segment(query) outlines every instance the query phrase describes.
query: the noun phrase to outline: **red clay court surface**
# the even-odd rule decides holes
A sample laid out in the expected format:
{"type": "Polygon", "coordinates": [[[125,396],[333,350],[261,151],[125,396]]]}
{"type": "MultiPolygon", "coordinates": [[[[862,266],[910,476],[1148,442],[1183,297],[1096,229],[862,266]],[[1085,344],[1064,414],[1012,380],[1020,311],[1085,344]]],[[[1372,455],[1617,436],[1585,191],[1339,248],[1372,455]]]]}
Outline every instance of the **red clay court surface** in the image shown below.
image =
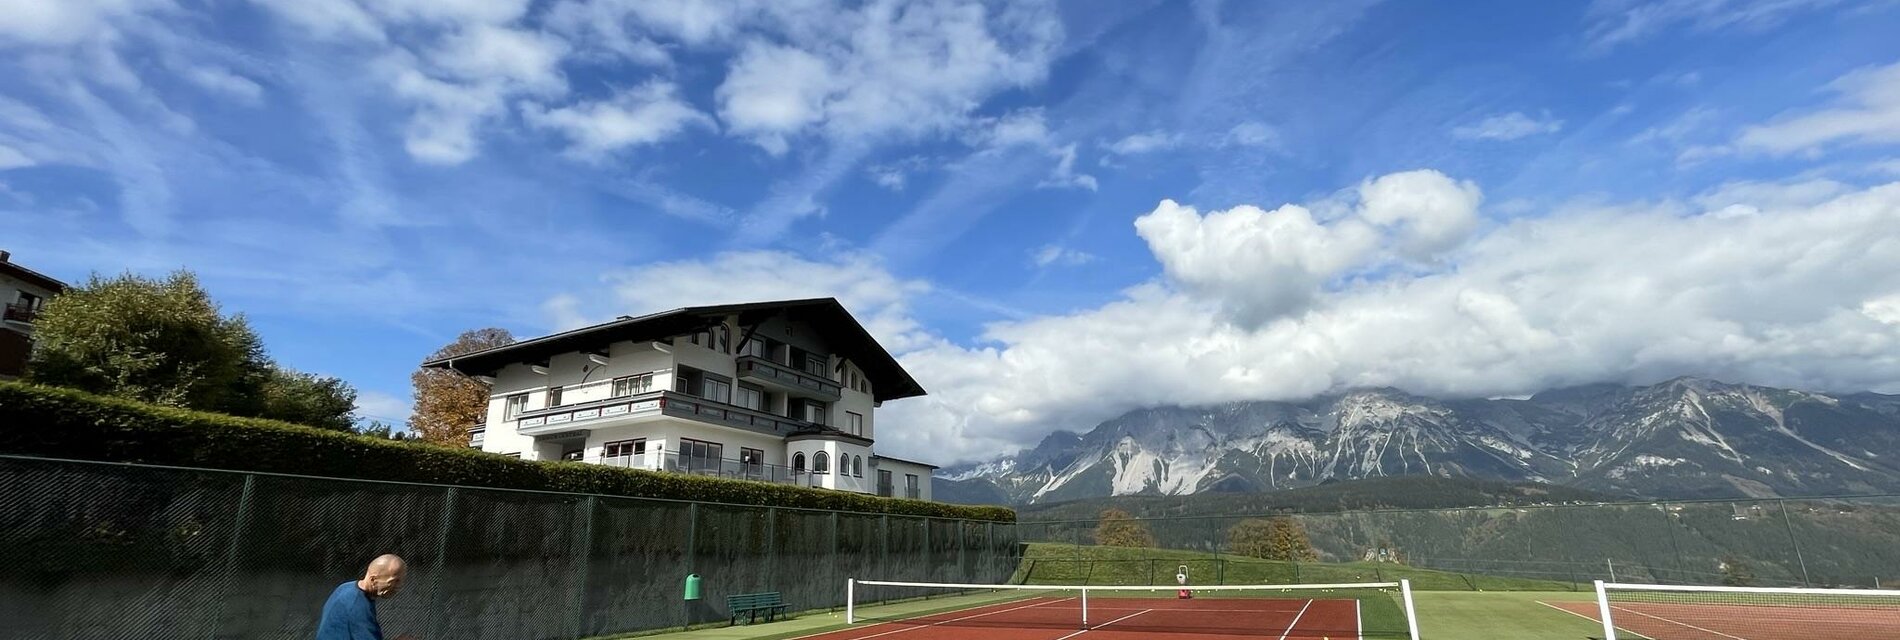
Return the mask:
{"type": "MultiPolygon", "coordinates": [[[[1617,627],[1619,640],[1649,638],[1655,640],[1825,640],[1900,639],[1900,609],[1887,608],[1830,606],[1826,607],[1672,603],[1612,603],[1612,616],[1617,627]]],[[[1601,623],[1597,602],[1547,602],[1543,604],[1601,623]]]]}
{"type": "Polygon", "coordinates": [[[1356,600],[1244,599],[1092,598],[1089,604],[1089,625],[1083,629],[1080,604],[1075,598],[1042,597],[1008,602],[890,622],[861,622],[849,629],[805,637],[801,640],[925,640],[1067,640],[1073,638],[1088,640],[1218,640],[1224,638],[1271,638],[1285,640],[1360,640],[1359,613],[1356,600]]]}

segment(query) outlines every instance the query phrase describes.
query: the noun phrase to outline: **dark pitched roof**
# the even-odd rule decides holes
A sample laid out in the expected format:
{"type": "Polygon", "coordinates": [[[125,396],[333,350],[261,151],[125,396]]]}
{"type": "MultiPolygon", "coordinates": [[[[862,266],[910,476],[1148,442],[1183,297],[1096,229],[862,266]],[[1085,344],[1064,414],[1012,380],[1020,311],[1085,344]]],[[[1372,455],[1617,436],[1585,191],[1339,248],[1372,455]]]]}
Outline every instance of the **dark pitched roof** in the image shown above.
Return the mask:
{"type": "Polygon", "coordinates": [[[25,281],[45,289],[50,290],[56,294],[64,291],[67,286],[62,282],[53,278],[24,267],[7,260],[0,260],[0,273],[25,281]]]}
{"type": "Polygon", "coordinates": [[[463,355],[423,362],[424,367],[453,369],[469,375],[491,375],[508,364],[542,362],[556,354],[604,349],[609,344],[622,341],[650,341],[691,333],[710,326],[726,316],[737,315],[742,327],[782,313],[790,319],[803,321],[821,333],[836,354],[850,360],[865,372],[873,386],[875,400],[882,401],[925,395],[925,391],[835,298],[808,299],[684,308],[636,317],[624,317],[614,321],[527,340],[463,355]]]}
{"type": "Polygon", "coordinates": [[[873,453],[872,458],[881,458],[914,465],[925,467],[932,469],[939,469],[940,467],[936,465],[880,454],[873,453]]]}

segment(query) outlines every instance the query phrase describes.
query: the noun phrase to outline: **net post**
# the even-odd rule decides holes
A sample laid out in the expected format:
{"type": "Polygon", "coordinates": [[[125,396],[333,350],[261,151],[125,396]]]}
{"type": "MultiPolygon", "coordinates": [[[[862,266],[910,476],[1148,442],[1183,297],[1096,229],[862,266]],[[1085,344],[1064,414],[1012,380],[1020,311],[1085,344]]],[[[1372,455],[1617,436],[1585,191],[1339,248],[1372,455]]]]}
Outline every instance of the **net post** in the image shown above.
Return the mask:
{"type": "Polygon", "coordinates": [[[1080,591],[1080,597],[1081,619],[1082,627],[1086,629],[1088,622],[1088,589],[1084,586],[1080,591]]]}
{"type": "Polygon", "coordinates": [[[855,624],[854,608],[855,604],[855,578],[847,578],[846,625],[855,624]]]}
{"type": "Polygon", "coordinates": [[[1602,622],[1604,633],[1604,640],[1616,640],[1615,628],[1610,613],[1604,580],[1596,580],[1594,584],[1598,603],[1599,615],[1602,622]]]}
{"type": "Polygon", "coordinates": [[[1400,579],[1400,586],[1409,633],[1410,640],[1419,640],[1420,637],[1410,583],[1409,579],[1400,579]]]}

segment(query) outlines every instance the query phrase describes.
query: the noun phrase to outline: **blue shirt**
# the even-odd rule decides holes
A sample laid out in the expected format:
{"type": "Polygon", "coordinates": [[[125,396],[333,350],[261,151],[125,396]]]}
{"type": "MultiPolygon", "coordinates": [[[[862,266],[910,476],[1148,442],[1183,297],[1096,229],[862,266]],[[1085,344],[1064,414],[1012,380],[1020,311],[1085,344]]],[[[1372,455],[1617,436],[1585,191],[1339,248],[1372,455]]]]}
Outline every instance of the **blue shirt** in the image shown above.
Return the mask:
{"type": "Polygon", "coordinates": [[[357,585],[355,581],[340,584],[324,604],[317,629],[316,640],[384,640],[376,618],[375,603],[357,585]]]}

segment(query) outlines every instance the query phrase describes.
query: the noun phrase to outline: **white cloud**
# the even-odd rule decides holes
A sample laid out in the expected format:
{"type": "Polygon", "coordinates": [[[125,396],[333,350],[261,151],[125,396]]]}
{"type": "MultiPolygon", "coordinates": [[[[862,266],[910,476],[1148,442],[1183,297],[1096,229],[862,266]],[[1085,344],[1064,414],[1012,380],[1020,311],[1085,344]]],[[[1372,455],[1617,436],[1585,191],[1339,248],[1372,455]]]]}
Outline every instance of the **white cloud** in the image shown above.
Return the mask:
{"type": "Polygon", "coordinates": [[[1181,137],[1177,134],[1171,134],[1157,131],[1129,135],[1105,146],[1110,152],[1120,155],[1135,155],[1174,148],[1181,143],[1181,137]]]}
{"type": "Polygon", "coordinates": [[[310,35],[323,39],[350,39],[380,41],[384,36],[383,27],[377,19],[353,0],[251,0],[256,3],[264,6],[310,35]]]}
{"type": "Polygon", "coordinates": [[[1834,0],[1595,0],[1586,13],[1587,36],[1591,48],[1599,52],[1656,35],[1668,29],[1685,26],[1695,31],[1706,32],[1730,29],[1759,30],[1770,28],[1800,13],[1841,3],[1834,0]]]}
{"type": "Polygon", "coordinates": [[[1513,140],[1534,135],[1553,133],[1560,131],[1564,121],[1553,119],[1546,113],[1542,118],[1534,118],[1517,111],[1505,114],[1495,115],[1475,123],[1456,127],[1452,130],[1453,136],[1468,139],[1503,140],[1513,140]]]}
{"type": "Polygon", "coordinates": [[[1031,257],[1032,262],[1038,267],[1063,266],[1079,266],[1096,261],[1098,257],[1090,253],[1050,243],[1032,252],[1031,257]]]}
{"type": "Polygon", "coordinates": [[[1418,170],[1386,175],[1362,184],[1359,189],[1361,201],[1360,216],[1375,225],[1398,228],[1396,240],[1398,250],[1407,257],[1422,260],[1452,248],[1465,240],[1477,224],[1477,209],[1482,200],[1481,190],[1470,181],[1458,182],[1435,170],[1418,170]]]}
{"type": "Polygon", "coordinates": [[[894,162],[871,165],[866,172],[876,184],[892,191],[902,191],[907,187],[910,175],[926,170],[931,165],[930,161],[921,156],[912,156],[894,162]]]}
{"type": "Polygon", "coordinates": [[[1077,188],[1095,192],[1099,186],[1096,178],[1091,175],[1077,173],[1074,169],[1077,156],[1077,145],[1073,143],[1049,150],[1057,158],[1057,164],[1046,178],[1039,183],[1038,187],[1055,188],[1077,188]]]}
{"type": "Polygon", "coordinates": [[[194,66],[185,72],[186,78],[204,89],[232,97],[247,105],[256,105],[262,100],[263,88],[253,80],[224,69],[205,66],[194,66]]]}
{"type": "Polygon", "coordinates": [[[797,23],[783,43],[749,42],[731,64],[726,81],[718,89],[721,116],[731,132],[751,138],[769,151],[782,152],[791,136],[820,132],[834,139],[905,138],[960,128],[985,98],[1001,90],[1042,80],[1061,30],[1046,6],[1011,4],[993,9],[977,4],[935,3],[911,4],[871,3],[855,11],[836,7],[822,24],[797,23]]]}
{"type": "Polygon", "coordinates": [[[1692,201],[1707,212],[1726,211],[1732,213],[1788,210],[1810,207],[1850,191],[1850,186],[1829,179],[1815,178],[1788,182],[1733,181],[1725,183],[1696,196],[1692,201]]]}
{"type": "Polygon", "coordinates": [[[358,395],[354,411],[359,419],[380,421],[399,429],[403,428],[413,411],[410,400],[379,391],[362,391],[358,395]]]}
{"type": "Polygon", "coordinates": [[[0,171],[30,166],[37,164],[34,160],[22,152],[4,144],[0,144],[0,171]]]}
{"type": "Polygon", "coordinates": [[[1737,147],[1776,153],[1785,153],[1816,150],[1830,143],[1900,143],[1900,62],[1882,67],[1868,67],[1851,72],[1828,84],[1827,88],[1840,96],[1836,102],[1820,110],[1785,116],[1770,123],[1745,128],[1734,142],[1737,147]]]}
{"type": "MultiPolygon", "coordinates": [[[[1900,271],[1899,183],[1842,194],[1819,203],[1744,217],[1684,216],[1674,208],[1629,207],[1570,211],[1512,221],[1474,241],[1455,267],[1346,283],[1316,294],[1306,310],[1256,325],[1236,320],[1231,308],[1272,293],[1237,283],[1328,271],[1339,261],[1313,250],[1306,261],[1261,259],[1239,246],[1311,245],[1343,234],[1318,224],[1290,205],[1270,213],[1249,206],[1201,220],[1207,237],[1187,243],[1149,241],[1163,262],[1203,258],[1210,266],[1185,271],[1170,265],[1167,280],[1131,288],[1121,300],[1095,309],[991,325],[978,346],[939,344],[903,355],[903,362],[931,392],[931,397],[888,404],[879,417],[910,427],[891,444],[938,460],[986,458],[1031,443],[1055,428],[1085,428],[1134,407],[1263,399],[1296,399],[1348,387],[1391,385],[1422,393],[1477,397],[1518,395],[1558,385],[1611,380],[1653,380],[1684,374],[1812,388],[1852,390],[1890,385],[1900,369],[1900,271]],[[1235,284],[1209,290],[1181,277],[1231,268],[1235,284]],[[1249,240],[1217,245],[1230,234],[1249,240]],[[1261,225],[1282,229],[1269,240],[1261,225]]],[[[1145,223],[1194,229],[1191,211],[1165,202],[1145,223]]]]}
{"type": "Polygon", "coordinates": [[[117,31],[115,21],[149,10],[171,10],[175,8],[169,0],[64,0],[52,1],[19,0],[0,3],[0,43],[12,42],[44,46],[68,46],[111,39],[117,31]]]}
{"type": "Polygon", "coordinates": [[[571,295],[557,295],[543,306],[562,327],[587,323],[575,321],[591,317],[593,322],[619,315],[635,315],[685,307],[774,300],[837,297],[887,349],[899,354],[932,340],[909,314],[910,299],[930,291],[927,283],[893,276],[872,256],[848,252],[831,261],[812,261],[784,252],[760,251],[723,253],[709,259],[653,263],[609,274],[604,279],[613,291],[611,307],[584,313],[580,299],[571,295]]]}
{"type": "Polygon", "coordinates": [[[677,88],[669,83],[655,81],[633,89],[617,91],[611,100],[584,103],[550,110],[534,105],[523,106],[523,115],[530,124],[559,131],[570,140],[572,153],[582,157],[593,158],[628,147],[655,143],[672,137],[693,126],[712,126],[712,119],[691,108],[678,97],[677,88]]]}
{"type": "Polygon", "coordinates": [[[1224,143],[1242,146],[1276,148],[1280,146],[1281,140],[1279,132],[1272,127],[1258,122],[1248,121],[1236,125],[1230,129],[1224,143]]]}

